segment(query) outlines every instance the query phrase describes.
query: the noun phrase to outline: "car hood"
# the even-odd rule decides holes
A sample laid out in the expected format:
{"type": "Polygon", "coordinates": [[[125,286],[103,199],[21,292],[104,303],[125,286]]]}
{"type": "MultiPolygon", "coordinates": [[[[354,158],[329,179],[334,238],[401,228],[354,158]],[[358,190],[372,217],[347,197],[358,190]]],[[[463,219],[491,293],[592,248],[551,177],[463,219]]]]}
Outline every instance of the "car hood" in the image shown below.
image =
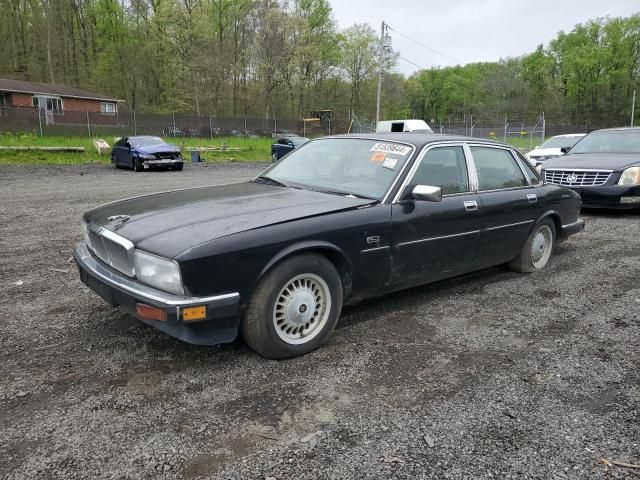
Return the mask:
{"type": "Polygon", "coordinates": [[[249,182],[245,183],[207,187],[153,194],[124,200],[98,207],[84,215],[84,220],[103,226],[130,240],[140,249],[169,258],[174,258],[180,253],[199,244],[236,233],[311,216],[315,216],[359,207],[377,202],[367,199],[362,199],[298,189],[249,182]],[[108,219],[119,215],[127,215],[129,220],[108,219]]]}
{"type": "Polygon", "coordinates": [[[640,163],[640,154],[627,154],[605,153],[583,154],[573,154],[570,153],[558,158],[547,160],[544,164],[545,169],[555,168],[566,169],[589,169],[616,170],[622,170],[627,167],[640,163]]]}
{"type": "Polygon", "coordinates": [[[558,156],[563,155],[560,148],[546,148],[542,149],[535,149],[527,153],[528,156],[533,158],[537,157],[550,156],[558,156]]]}
{"type": "Polygon", "coordinates": [[[179,148],[175,145],[171,144],[165,144],[150,145],[138,146],[133,148],[132,151],[144,154],[151,154],[171,152],[178,152],[179,148]]]}

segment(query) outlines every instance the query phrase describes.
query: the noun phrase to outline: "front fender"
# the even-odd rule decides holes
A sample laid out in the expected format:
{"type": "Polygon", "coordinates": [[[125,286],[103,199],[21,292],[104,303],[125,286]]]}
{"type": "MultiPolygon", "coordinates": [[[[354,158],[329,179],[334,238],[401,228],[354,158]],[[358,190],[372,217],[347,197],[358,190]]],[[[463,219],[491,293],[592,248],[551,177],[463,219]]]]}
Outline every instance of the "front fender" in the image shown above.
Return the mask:
{"type": "Polygon", "coordinates": [[[353,271],[353,266],[351,261],[344,251],[337,246],[329,242],[318,240],[307,240],[290,245],[281,250],[267,263],[258,276],[256,283],[260,281],[264,275],[274,267],[278,263],[288,257],[293,255],[310,251],[328,251],[338,255],[347,264],[349,271],[353,271]]]}

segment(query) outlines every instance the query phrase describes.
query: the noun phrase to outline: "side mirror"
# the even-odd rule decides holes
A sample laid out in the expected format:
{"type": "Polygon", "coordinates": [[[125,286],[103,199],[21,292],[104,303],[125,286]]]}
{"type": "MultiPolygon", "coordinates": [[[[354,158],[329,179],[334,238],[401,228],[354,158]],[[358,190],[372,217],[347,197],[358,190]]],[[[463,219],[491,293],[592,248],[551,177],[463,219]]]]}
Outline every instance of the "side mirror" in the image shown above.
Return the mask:
{"type": "Polygon", "coordinates": [[[560,149],[562,154],[564,154],[568,153],[571,148],[572,147],[561,147],[561,149],[560,149]]]}
{"type": "Polygon", "coordinates": [[[434,202],[440,202],[442,199],[442,191],[441,187],[432,186],[424,185],[416,185],[413,189],[411,193],[410,197],[414,199],[419,200],[434,202]]]}

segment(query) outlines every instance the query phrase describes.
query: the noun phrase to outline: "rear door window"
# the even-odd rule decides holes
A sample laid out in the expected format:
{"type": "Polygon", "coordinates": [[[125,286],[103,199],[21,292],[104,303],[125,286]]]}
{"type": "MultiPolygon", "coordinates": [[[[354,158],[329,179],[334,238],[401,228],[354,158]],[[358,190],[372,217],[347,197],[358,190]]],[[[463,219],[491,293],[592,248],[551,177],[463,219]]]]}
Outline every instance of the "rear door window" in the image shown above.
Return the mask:
{"type": "Polygon", "coordinates": [[[523,187],[528,185],[524,175],[518,164],[512,154],[507,149],[476,146],[470,146],[472,152],[478,179],[478,186],[480,191],[495,190],[511,188],[523,187]]]}
{"type": "Polygon", "coordinates": [[[516,153],[518,155],[520,162],[531,185],[538,185],[541,181],[540,177],[537,172],[531,164],[524,158],[520,154],[516,153]]]}

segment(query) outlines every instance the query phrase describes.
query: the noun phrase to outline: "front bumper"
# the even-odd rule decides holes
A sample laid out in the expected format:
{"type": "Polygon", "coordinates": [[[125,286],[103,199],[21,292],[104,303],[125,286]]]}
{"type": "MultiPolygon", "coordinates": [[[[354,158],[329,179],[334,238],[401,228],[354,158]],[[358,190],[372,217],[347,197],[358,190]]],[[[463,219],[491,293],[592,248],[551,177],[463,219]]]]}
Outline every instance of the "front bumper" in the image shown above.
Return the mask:
{"type": "Polygon", "coordinates": [[[171,294],[140,283],[108,267],[92,255],[83,242],[75,247],[74,257],[79,270],[81,281],[111,305],[121,307],[145,323],[185,342],[202,345],[211,345],[231,342],[237,337],[239,322],[239,309],[240,295],[236,292],[226,293],[209,297],[191,297],[171,294]],[[167,313],[167,321],[147,320],[136,315],[136,304],[142,304],[162,309],[167,313]],[[206,306],[206,319],[198,322],[186,322],[181,320],[181,309],[196,306],[206,306]]]}
{"type": "Polygon", "coordinates": [[[148,160],[144,160],[143,163],[144,168],[147,168],[159,166],[177,166],[183,164],[183,158],[177,158],[175,159],[166,159],[148,160]]]}
{"type": "Polygon", "coordinates": [[[590,208],[610,208],[619,209],[640,208],[640,186],[622,186],[616,185],[608,186],[575,187],[567,187],[577,192],[582,197],[583,207],[590,208]]]}

